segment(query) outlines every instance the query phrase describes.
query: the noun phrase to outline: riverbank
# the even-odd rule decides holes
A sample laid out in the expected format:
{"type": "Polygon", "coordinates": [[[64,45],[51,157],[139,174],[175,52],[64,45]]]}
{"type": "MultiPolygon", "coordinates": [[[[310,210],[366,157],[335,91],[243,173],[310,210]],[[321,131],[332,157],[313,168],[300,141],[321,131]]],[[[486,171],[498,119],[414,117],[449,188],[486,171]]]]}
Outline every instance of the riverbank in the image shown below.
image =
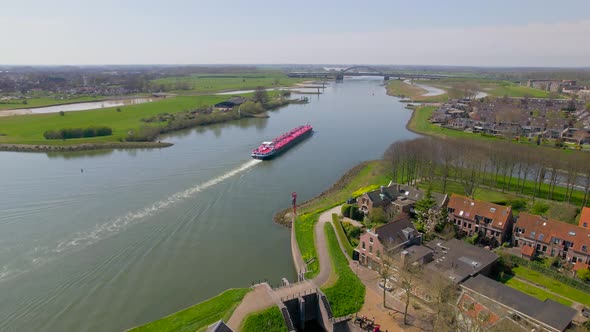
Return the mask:
{"type": "Polygon", "coordinates": [[[172,143],[160,142],[120,142],[118,143],[115,142],[111,143],[85,143],[70,145],[37,145],[15,144],[0,144],[0,151],[15,152],[70,152],[94,150],[115,149],[143,149],[164,148],[172,146],[174,145],[172,143]]]}

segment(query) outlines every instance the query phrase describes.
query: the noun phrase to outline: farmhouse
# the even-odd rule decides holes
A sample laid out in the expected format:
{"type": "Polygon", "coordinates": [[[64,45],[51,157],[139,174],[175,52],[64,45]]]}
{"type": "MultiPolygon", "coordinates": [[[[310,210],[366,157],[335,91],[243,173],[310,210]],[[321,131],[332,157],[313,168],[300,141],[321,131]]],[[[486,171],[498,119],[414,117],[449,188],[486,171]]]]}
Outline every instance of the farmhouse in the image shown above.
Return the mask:
{"type": "MultiPolygon", "coordinates": [[[[370,214],[373,208],[379,207],[385,209],[389,214],[403,213],[410,214],[414,212],[413,209],[415,203],[423,198],[424,198],[425,192],[419,189],[409,186],[393,183],[386,187],[381,187],[380,189],[363,194],[357,201],[359,209],[366,214],[370,214]]],[[[442,207],[447,202],[447,195],[432,192],[432,196],[438,207],[442,207]]]]}

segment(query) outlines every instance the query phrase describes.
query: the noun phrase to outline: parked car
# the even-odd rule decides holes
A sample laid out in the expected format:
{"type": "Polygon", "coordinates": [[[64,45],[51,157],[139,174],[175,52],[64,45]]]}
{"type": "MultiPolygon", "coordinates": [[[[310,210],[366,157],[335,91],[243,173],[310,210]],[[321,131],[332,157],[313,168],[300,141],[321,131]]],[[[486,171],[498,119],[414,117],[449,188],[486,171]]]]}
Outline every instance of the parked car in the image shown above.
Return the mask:
{"type": "Polygon", "coordinates": [[[357,201],[357,199],[355,198],[350,198],[345,202],[348,204],[355,204],[357,201]]]}
{"type": "Polygon", "coordinates": [[[384,288],[388,291],[392,291],[393,290],[393,286],[388,279],[386,283],[382,280],[379,282],[379,286],[382,288],[386,287],[384,288]]]}
{"type": "Polygon", "coordinates": [[[585,307],[585,308],[582,309],[582,315],[587,318],[590,318],[590,308],[585,307]]]}

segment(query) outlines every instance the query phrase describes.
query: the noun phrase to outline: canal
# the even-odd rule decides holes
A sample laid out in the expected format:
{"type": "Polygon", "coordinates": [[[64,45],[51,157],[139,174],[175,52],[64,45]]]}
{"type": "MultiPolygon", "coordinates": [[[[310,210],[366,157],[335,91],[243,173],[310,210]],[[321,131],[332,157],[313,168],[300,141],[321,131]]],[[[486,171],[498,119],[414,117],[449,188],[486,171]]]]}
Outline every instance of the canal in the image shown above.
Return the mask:
{"type": "Polygon", "coordinates": [[[347,170],[362,161],[379,158],[391,142],[416,137],[404,127],[412,114],[395,98],[387,96],[381,80],[372,78],[346,79],[343,83],[329,85],[322,95],[311,95],[309,104],[289,106],[273,112],[268,119],[248,119],[179,132],[161,138],[175,145],[166,149],[98,151],[62,154],[0,152],[0,287],[0,330],[31,331],[113,331],[126,329],[162,317],[215,295],[230,287],[248,287],[252,281],[264,279],[277,286],[283,276],[292,280],[295,276],[290,249],[289,230],[273,223],[273,212],[290,205],[290,192],[297,191],[300,202],[311,198],[329,187],[347,170]],[[307,121],[314,126],[315,134],[275,160],[262,162],[250,159],[249,152],[262,141],[271,139],[307,121]]]}

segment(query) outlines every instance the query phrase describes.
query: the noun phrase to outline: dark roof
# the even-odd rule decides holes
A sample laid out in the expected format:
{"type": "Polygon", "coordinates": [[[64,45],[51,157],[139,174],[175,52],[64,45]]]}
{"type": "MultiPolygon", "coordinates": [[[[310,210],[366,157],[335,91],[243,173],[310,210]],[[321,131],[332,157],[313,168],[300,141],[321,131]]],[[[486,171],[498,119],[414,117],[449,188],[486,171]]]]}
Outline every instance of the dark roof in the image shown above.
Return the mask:
{"type": "Polygon", "coordinates": [[[566,329],[576,314],[576,310],[556,302],[548,299],[543,302],[537,299],[484,276],[479,275],[465,281],[461,286],[465,288],[474,291],[525,315],[560,331],[562,331],[566,329]]]}
{"type": "Polygon", "coordinates": [[[380,242],[385,245],[389,245],[388,244],[396,246],[405,243],[411,239],[419,236],[419,234],[415,227],[411,221],[409,216],[405,214],[400,214],[397,218],[390,222],[382,226],[376,228],[373,232],[377,235],[380,242]]]}
{"type": "MultiPolygon", "coordinates": [[[[393,183],[388,186],[366,193],[370,200],[374,203],[380,203],[384,201],[388,203],[396,200],[400,201],[399,198],[404,198],[411,202],[417,201],[423,198],[425,194],[425,192],[417,188],[405,185],[393,183]]],[[[441,206],[445,203],[447,196],[443,194],[432,192],[432,196],[438,206],[441,206]]]]}
{"type": "Polygon", "coordinates": [[[438,241],[434,241],[428,244],[434,251],[433,261],[426,265],[427,268],[437,272],[456,283],[460,283],[469,277],[477,274],[485,268],[496,261],[500,257],[492,251],[472,245],[456,239],[452,239],[446,242],[438,241]]]}
{"type": "Polygon", "coordinates": [[[215,323],[209,326],[206,332],[235,332],[222,321],[224,320],[220,320],[215,323]]]}

